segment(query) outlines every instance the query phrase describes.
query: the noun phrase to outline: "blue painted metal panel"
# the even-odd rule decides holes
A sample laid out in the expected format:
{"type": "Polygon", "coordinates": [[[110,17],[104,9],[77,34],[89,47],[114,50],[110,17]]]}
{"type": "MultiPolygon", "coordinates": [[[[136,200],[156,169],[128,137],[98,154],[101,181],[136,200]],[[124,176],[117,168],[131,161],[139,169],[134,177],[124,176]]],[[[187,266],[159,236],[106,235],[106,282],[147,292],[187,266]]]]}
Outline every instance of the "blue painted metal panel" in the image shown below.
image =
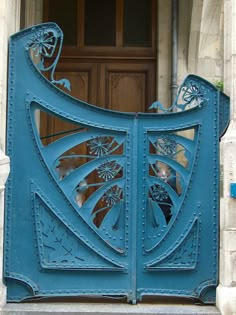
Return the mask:
{"type": "Polygon", "coordinates": [[[55,81],[54,74],[62,43],[62,33],[56,24],[48,23],[25,30],[13,36],[10,43],[8,129],[8,153],[11,158],[11,172],[7,187],[4,274],[8,290],[8,301],[19,301],[34,297],[67,296],[123,296],[134,303],[146,295],[196,297],[206,302],[214,301],[218,270],[218,148],[220,135],[226,130],[229,119],[229,99],[208,82],[192,74],[186,78],[173,105],[167,110],[157,101],[150,107],[155,113],[122,113],[101,109],[70,97],[56,87],[62,85],[69,89],[69,82],[65,79],[55,81]],[[46,145],[40,135],[37,126],[37,119],[39,110],[78,127],[72,131],[60,133],[59,139],[46,145]],[[44,59],[52,57],[57,52],[57,56],[46,68],[44,59]],[[41,72],[49,72],[48,81],[41,72]]]}
{"type": "Polygon", "coordinates": [[[230,183],[230,195],[232,198],[236,198],[236,183],[230,183]]]}

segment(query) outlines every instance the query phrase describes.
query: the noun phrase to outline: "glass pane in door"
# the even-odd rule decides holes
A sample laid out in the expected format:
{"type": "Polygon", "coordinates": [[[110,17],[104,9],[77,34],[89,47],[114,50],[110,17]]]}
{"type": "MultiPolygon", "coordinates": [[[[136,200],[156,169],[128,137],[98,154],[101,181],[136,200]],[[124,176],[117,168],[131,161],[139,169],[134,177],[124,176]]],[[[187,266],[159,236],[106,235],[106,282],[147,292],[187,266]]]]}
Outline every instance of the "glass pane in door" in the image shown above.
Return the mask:
{"type": "Polygon", "coordinates": [[[115,46],[116,42],[116,0],[85,0],[85,32],[84,36],[85,46],[115,46]]]}
{"type": "Polygon", "coordinates": [[[70,0],[69,2],[64,0],[50,0],[48,3],[48,21],[50,22],[54,22],[58,24],[62,30],[64,34],[64,45],[76,46],[77,44],[77,0],[70,0]]]}
{"type": "Polygon", "coordinates": [[[124,0],[124,46],[131,47],[152,47],[152,0],[124,0]]]}

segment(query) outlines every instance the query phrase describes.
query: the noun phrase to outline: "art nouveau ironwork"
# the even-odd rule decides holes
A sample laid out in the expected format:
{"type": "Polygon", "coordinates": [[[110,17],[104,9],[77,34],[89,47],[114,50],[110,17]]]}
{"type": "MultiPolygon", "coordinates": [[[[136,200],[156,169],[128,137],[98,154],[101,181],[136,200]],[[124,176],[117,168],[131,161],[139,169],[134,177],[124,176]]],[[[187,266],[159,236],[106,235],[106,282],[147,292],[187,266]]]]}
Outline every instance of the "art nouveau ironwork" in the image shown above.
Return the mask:
{"type": "Polygon", "coordinates": [[[11,174],[8,182],[6,205],[4,274],[10,302],[36,297],[69,296],[124,296],[134,304],[146,295],[169,296],[179,296],[200,299],[206,303],[214,301],[218,270],[218,160],[219,140],[226,128],[229,120],[229,99],[208,82],[201,78],[193,75],[188,76],[180,88],[177,99],[170,108],[166,109],[157,101],[150,106],[154,113],[121,113],[102,109],[72,98],[57,87],[71,88],[67,79],[55,80],[54,75],[62,44],[62,32],[56,24],[48,23],[22,31],[11,38],[9,63],[8,152],[11,158],[11,174]],[[72,124],[71,129],[57,134],[57,140],[45,144],[37,126],[37,117],[43,112],[72,124]]]}

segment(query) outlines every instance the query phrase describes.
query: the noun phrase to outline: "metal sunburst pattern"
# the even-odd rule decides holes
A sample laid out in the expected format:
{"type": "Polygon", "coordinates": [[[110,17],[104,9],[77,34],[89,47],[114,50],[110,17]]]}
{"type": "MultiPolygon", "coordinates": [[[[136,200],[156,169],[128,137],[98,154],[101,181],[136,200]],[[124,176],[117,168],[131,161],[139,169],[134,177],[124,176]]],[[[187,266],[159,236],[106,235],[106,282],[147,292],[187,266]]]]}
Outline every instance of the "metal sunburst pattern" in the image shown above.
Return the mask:
{"type": "Polygon", "coordinates": [[[42,56],[51,58],[57,46],[58,37],[56,33],[51,31],[45,30],[44,29],[36,32],[35,32],[31,38],[31,40],[29,43],[29,47],[34,54],[35,57],[42,57],[42,56]]]}
{"type": "Polygon", "coordinates": [[[98,176],[98,177],[103,179],[104,181],[108,181],[113,179],[119,172],[121,170],[121,166],[117,163],[114,161],[108,162],[110,161],[103,163],[102,165],[97,168],[98,176]]]}
{"type": "Polygon", "coordinates": [[[45,74],[47,73],[47,77],[50,78],[51,83],[60,86],[58,87],[63,87],[69,91],[71,90],[70,82],[68,79],[64,78],[57,80],[54,75],[55,71],[60,55],[62,47],[62,43],[63,35],[59,27],[49,28],[51,29],[44,28],[36,30],[29,38],[26,49],[29,53],[29,57],[33,63],[38,69],[40,71],[45,74]],[[48,61],[46,65],[45,61],[46,57],[48,61]]]}
{"type": "Polygon", "coordinates": [[[161,185],[156,184],[150,187],[150,192],[153,199],[153,200],[158,202],[166,200],[169,198],[168,193],[165,188],[161,185]]]}
{"type": "Polygon", "coordinates": [[[89,141],[88,141],[87,145],[89,149],[89,153],[92,154],[93,154],[99,157],[103,155],[107,155],[110,150],[112,146],[112,145],[109,138],[108,137],[100,136],[99,136],[94,138],[89,141]]]}
{"type": "Polygon", "coordinates": [[[157,113],[166,113],[183,111],[188,110],[194,108],[199,108],[203,106],[207,103],[207,91],[203,85],[195,81],[189,80],[187,80],[180,86],[177,97],[174,103],[170,107],[166,108],[158,101],[153,102],[148,109],[157,111],[157,113]]]}
{"type": "Polygon", "coordinates": [[[191,82],[190,83],[182,88],[183,90],[183,95],[182,97],[186,105],[192,103],[196,106],[200,107],[203,102],[204,102],[206,93],[203,88],[203,87],[195,83],[191,82]]]}
{"type": "Polygon", "coordinates": [[[159,154],[165,155],[169,157],[173,157],[176,153],[177,144],[174,136],[170,135],[161,135],[161,136],[157,138],[156,145],[157,150],[159,154]]]}
{"type": "Polygon", "coordinates": [[[103,202],[104,200],[107,206],[112,206],[117,203],[121,199],[122,189],[120,187],[116,186],[113,186],[105,192],[102,198],[103,202]]]}
{"type": "Polygon", "coordinates": [[[229,99],[206,80],[194,75],[188,76],[180,88],[178,98],[165,114],[119,113],[89,105],[60,92],[54,85],[54,73],[60,51],[62,36],[60,28],[52,22],[26,29],[11,37],[9,51],[9,81],[7,151],[12,165],[7,186],[6,201],[4,259],[4,282],[7,287],[8,302],[34,298],[62,296],[95,296],[126,297],[129,302],[141,301],[145,295],[176,296],[198,299],[213,303],[217,282],[218,245],[219,156],[219,139],[229,123],[229,99]],[[46,113],[78,127],[58,137],[53,134],[54,142],[43,144],[37,122],[37,111],[46,113]],[[55,34],[59,46],[55,49],[52,59],[48,58],[55,46],[50,34],[55,34]],[[38,72],[50,71],[46,77],[38,72]],[[57,167],[63,168],[58,176],[57,167]]]}

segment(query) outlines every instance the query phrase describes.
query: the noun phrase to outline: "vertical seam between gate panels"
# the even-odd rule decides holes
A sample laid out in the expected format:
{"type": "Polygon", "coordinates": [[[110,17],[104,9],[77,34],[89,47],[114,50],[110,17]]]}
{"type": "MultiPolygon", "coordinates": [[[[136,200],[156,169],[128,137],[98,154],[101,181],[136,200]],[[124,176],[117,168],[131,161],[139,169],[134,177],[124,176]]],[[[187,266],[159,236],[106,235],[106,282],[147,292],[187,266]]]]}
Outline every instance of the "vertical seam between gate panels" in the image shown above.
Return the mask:
{"type": "Polygon", "coordinates": [[[131,286],[132,292],[131,296],[133,305],[134,304],[136,304],[136,300],[137,292],[136,294],[137,286],[137,238],[136,240],[137,234],[137,210],[138,205],[137,200],[137,188],[138,182],[137,177],[138,171],[137,173],[138,162],[137,164],[138,154],[138,118],[139,117],[135,116],[133,122],[133,132],[132,136],[133,142],[133,148],[132,153],[133,157],[132,162],[132,178],[133,178],[131,190],[132,195],[132,203],[133,207],[131,209],[132,213],[131,214],[131,240],[132,238],[131,245],[131,286]]]}

